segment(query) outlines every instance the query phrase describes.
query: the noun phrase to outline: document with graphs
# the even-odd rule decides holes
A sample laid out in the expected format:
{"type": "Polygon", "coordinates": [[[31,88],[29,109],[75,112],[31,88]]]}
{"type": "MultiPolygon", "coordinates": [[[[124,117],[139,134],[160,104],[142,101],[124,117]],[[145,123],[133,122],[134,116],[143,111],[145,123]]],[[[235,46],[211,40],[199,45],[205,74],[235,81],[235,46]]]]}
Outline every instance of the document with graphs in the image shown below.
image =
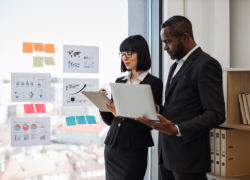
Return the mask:
{"type": "Polygon", "coordinates": [[[11,118],[11,147],[34,146],[43,145],[50,145],[50,117],[23,117],[21,118],[11,118]]]}
{"type": "Polygon", "coordinates": [[[51,74],[49,73],[11,73],[11,102],[46,102],[50,101],[51,97],[50,98],[51,86],[51,74]]]}

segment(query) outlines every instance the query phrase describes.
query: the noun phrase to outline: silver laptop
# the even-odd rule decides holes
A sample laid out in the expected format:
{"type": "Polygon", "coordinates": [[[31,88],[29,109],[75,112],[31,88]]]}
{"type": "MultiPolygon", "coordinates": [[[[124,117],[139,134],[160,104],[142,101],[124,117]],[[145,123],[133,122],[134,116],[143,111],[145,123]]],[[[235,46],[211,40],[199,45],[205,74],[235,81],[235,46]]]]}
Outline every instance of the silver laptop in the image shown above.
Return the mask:
{"type": "Polygon", "coordinates": [[[157,115],[154,101],[152,91],[150,85],[140,84],[136,85],[132,84],[114,83],[110,83],[113,99],[116,110],[117,115],[125,117],[134,119],[138,117],[143,117],[156,122],[159,122],[157,115]]]}

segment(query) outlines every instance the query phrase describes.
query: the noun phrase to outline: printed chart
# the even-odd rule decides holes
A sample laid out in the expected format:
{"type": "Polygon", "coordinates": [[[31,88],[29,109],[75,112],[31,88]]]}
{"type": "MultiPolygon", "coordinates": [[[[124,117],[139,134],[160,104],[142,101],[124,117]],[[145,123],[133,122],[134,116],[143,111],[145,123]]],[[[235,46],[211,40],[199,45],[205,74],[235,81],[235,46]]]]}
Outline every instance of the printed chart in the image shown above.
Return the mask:
{"type": "Polygon", "coordinates": [[[68,45],[64,45],[63,48],[63,72],[80,73],[99,73],[99,47],[89,46],[80,46],[68,45]]]}
{"type": "Polygon", "coordinates": [[[29,117],[27,118],[11,118],[11,147],[31,146],[44,145],[50,145],[50,117],[29,117]]]}
{"type": "Polygon", "coordinates": [[[81,93],[82,90],[91,91],[98,91],[99,89],[99,80],[97,79],[80,79],[64,78],[63,81],[63,106],[93,106],[93,103],[87,99],[87,97],[81,93]]]}
{"type": "Polygon", "coordinates": [[[50,101],[50,90],[51,86],[50,85],[51,81],[51,77],[49,73],[12,73],[11,76],[11,102],[35,102],[39,101],[41,102],[50,101]]]}

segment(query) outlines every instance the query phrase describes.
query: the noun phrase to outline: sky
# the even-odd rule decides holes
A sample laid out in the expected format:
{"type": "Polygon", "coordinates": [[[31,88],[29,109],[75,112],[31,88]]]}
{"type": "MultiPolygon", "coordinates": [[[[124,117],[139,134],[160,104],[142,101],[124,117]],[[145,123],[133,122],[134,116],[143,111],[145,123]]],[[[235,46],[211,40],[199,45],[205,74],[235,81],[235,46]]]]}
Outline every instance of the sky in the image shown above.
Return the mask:
{"type": "Polygon", "coordinates": [[[0,22],[1,26],[0,31],[0,79],[5,79],[10,80],[11,72],[36,73],[51,73],[51,77],[68,78],[98,78],[101,86],[107,86],[109,82],[114,82],[116,78],[125,75],[120,73],[119,45],[128,35],[128,7],[127,0],[47,0],[7,0],[0,0],[0,22]],[[99,46],[99,74],[95,73],[63,73],[63,45],[99,46]],[[55,44],[55,54],[48,54],[40,52],[26,53],[22,52],[22,42],[32,42],[48,44],[55,44]],[[56,66],[45,66],[42,68],[37,68],[33,67],[33,56],[43,56],[54,57],[56,66]]]}

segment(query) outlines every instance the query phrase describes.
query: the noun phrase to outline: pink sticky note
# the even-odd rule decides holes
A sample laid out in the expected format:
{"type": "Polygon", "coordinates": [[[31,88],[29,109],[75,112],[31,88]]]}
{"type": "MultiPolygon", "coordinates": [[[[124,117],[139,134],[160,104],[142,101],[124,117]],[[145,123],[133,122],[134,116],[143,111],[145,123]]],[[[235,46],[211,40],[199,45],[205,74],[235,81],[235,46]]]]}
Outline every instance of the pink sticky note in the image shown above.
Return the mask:
{"type": "Polygon", "coordinates": [[[35,113],[34,105],[32,104],[24,104],[23,107],[24,105],[24,109],[25,113],[35,113]]]}
{"type": "Polygon", "coordinates": [[[45,104],[35,104],[36,112],[37,113],[46,113],[45,104]]]}

